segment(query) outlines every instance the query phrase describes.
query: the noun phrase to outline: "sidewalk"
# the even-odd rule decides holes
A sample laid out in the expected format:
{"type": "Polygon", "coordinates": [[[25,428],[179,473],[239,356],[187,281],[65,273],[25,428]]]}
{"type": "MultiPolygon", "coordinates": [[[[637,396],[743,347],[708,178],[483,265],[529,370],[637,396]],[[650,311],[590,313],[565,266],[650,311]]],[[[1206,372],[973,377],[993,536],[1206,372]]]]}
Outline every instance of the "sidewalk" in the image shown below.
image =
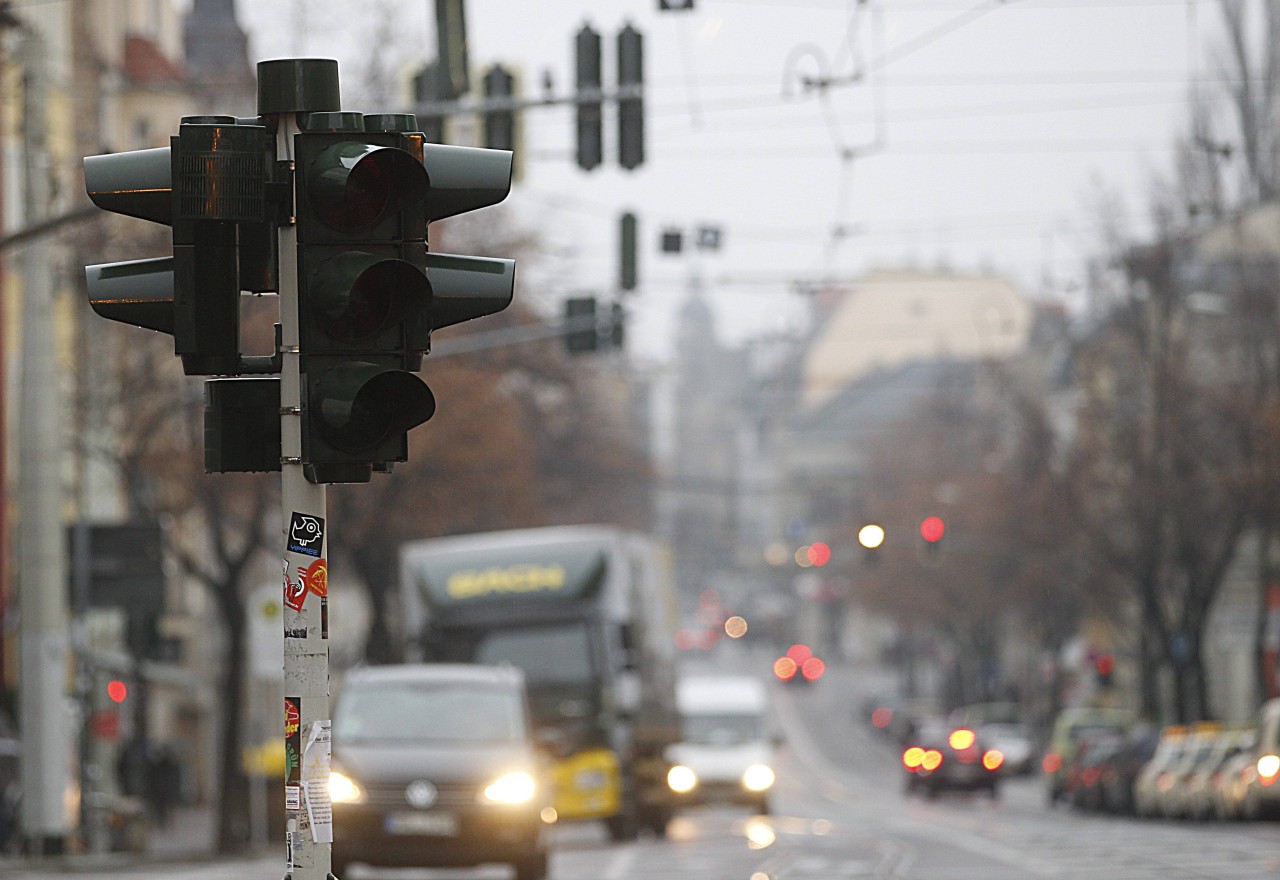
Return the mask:
{"type": "MultiPolygon", "coordinates": [[[[152,826],[148,832],[144,850],[137,852],[82,853],[37,858],[24,856],[12,857],[0,856],[0,877],[9,871],[90,873],[119,871],[124,872],[141,865],[207,861],[215,860],[214,847],[216,828],[216,816],[212,807],[190,807],[175,810],[167,826],[163,828],[152,826]]],[[[241,852],[236,858],[243,858],[245,854],[241,852]]]]}

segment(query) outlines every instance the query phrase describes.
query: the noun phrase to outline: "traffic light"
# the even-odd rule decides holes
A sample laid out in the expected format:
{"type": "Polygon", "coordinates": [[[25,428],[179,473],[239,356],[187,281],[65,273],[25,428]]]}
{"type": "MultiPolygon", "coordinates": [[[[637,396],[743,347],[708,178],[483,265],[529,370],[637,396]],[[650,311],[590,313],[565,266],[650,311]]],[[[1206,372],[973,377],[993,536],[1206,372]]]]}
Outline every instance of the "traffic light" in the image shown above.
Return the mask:
{"type": "Polygon", "coordinates": [[[585,23],[575,36],[576,98],[576,163],[583,170],[592,170],[601,164],[603,153],[603,127],[601,41],[600,34],[585,23]]]}
{"type": "Polygon", "coordinates": [[[233,116],[184,117],[169,147],[87,157],[84,161],[86,189],[91,200],[101,209],[172,226],[173,256],[87,266],[86,277],[90,306],[105,318],[174,335],[174,348],[188,375],[234,374],[240,370],[239,298],[242,290],[260,292],[275,289],[274,218],[267,195],[276,193],[266,128],[258,124],[241,124],[233,116]]]}
{"type": "Polygon", "coordinates": [[[1115,668],[1115,659],[1113,655],[1109,653],[1101,653],[1095,659],[1094,663],[1097,683],[1100,687],[1105,689],[1113,686],[1113,676],[1115,668]]]}
{"type": "Polygon", "coordinates": [[[618,139],[619,163],[624,169],[631,170],[644,163],[644,106],[642,94],[643,86],[643,36],[629,24],[619,34],[617,39],[619,96],[618,103],[618,139]]]}
{"type": "Polygon", "coordinates": [[[631,212],[626,212],[621,215],[619,225],[620,238],[619,245],[619,289],[625,291],[635,290],[637,284],[637,219],[635,214],[631,212]]]}
{"type": "Polygon", "coordinates": [[[942,518],[935,515],[927,516],[921,523],[920,528],[920,533],[929,548],[936,548],[944,535],[945,529],[945,524],[942,518]]]}
{"type": "MultiPolygon", "coordinates": [[[[483,114],[483,138],[484,146],[491,149],[514,150],[516,141],[516,115],[513,104],[492,109],[486,109],[483,114]]],[[[483,78],[484,92],[486,99],[505,100],[509,102],[514,98],[515,77],[500,65],[493,65],[483,78]]]]}
{"type": "Polygon", "coordinates": [[[597,322],[597,302],[595,297],[572,297],[565,300],[565,323],[564,338],[566,351],[571,354],[597,351],[599,344],[599,338],[597,322]]]}
{"type": "Polygon", "coordinates": [[[427,222],[498,203],[510,189],[510,152],[426,144],[411,114],[311,113],[296,140],[295,176],[298,249],[299,342],[303,390],[302,458],[307,479],[315,483],[366,482],[373,471],[387,472],[395,462],[407,460],[407,431],[432,417],[436,400],[425,383],[414,374],[429,347],[431,330],[502,310],[511,302],[514,280],[514,261],[427,253],[427,222]]]}
{"type": "Polygon", "coordinates": [[[128,689],[126,683],[122,680],[118,679],[114,679],[108,682],[106,690],[107,695],[110,700],[117,704],[123,703],[126,699],[128,694],[128,689]]]}

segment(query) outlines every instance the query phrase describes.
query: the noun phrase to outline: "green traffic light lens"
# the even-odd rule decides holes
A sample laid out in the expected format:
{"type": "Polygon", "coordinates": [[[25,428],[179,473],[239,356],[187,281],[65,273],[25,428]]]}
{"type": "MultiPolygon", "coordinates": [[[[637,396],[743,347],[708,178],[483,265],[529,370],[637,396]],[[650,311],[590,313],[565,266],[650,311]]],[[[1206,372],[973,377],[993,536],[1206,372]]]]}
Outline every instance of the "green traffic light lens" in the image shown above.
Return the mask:
{"type": "Polygon", "coordinates": [[[431,418],[435,410],[435,398],[423,381],[408,371],[390,369],[365,362],[347,362],[330,369],[318,379],[311,399],[313,412],[319,419],[318,425],[327,442],[348,453],[366,453],[393,436],[404,433],[431,418]]]}

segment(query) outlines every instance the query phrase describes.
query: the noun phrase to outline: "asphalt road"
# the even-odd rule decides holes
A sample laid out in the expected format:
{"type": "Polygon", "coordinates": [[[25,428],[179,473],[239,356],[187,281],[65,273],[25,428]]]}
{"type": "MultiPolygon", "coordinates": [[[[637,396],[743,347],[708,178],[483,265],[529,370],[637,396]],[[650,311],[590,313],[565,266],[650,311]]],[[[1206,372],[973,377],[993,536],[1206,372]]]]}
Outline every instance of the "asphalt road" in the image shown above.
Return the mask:
{"type": "MultiPolygon", "coordinates": [[[[982,795],[953,795],[930,801],[904,794],[897,750],[854,714],[863,697],[881,683],[870,673],[835,668],[813,687],[775,687],[775,713],[787,739],[779,764],[774,816],[760,817],[732,808],[693,809],[672,822],[665,838],[644,837],[630,844],[612,844],[598,826],[564,826],[554,831],[551,880],[854,880],[858,878],[900,878],[904,880],[1024,880],[1043,877],[1065,880],[1257,880],[1280,877],[1280,823],[1223,824],[1141,820],[1078,814],[1065,807],[1049,808],[1038,778],[1009,779],[997,801],[982,795]]],[[[237,862],[159,866],[93,873],[33,871],[2,872],[7,879],[129,877],[165,880],[283,877],[283,860],[274,857],[237,862]]],[[[379,877],[402,880],[506,877],[503,867],[463,872],[353,872],[342,880],[379,877]]]]}

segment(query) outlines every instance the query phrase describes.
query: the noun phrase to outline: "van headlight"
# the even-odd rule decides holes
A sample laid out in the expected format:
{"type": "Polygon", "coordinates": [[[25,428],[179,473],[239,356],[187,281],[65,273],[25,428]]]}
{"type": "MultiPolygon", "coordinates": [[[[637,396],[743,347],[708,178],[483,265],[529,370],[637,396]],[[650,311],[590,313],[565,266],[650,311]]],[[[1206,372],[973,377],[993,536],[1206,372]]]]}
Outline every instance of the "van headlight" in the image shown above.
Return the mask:
{"type": "Polygon", "coordinates": [[[346,775],[336,771],[331,771],[329,779],[329,791],[331,803],[358,803],[364,799],[364,793],[358,784],[346,775]]]}
{"type": "Polygon", "coordinates": [[[536,792],[537,786],[533,776],[523,771],[516,771],[504,775],[495,780],[483,789],[483,799],[489,803],[511,805],[517,805],[526,803],[532,800],[536,792]]]}
{"type": "Polygon", "coordinates": [[[775,775],[771,768],[764,764],[754,764],[747,768],[742,777],[742,786],[751,792],[760,792],[768,789],[775,783],[775,775]]]}
{"type": "Polygon", "coordinates": [[[683,765],[675,765],[668,771],[667,780],[669,788],[674,792],[683,794],[692,791],[697,785],[697,776],[691,768],[683,765]]]}

